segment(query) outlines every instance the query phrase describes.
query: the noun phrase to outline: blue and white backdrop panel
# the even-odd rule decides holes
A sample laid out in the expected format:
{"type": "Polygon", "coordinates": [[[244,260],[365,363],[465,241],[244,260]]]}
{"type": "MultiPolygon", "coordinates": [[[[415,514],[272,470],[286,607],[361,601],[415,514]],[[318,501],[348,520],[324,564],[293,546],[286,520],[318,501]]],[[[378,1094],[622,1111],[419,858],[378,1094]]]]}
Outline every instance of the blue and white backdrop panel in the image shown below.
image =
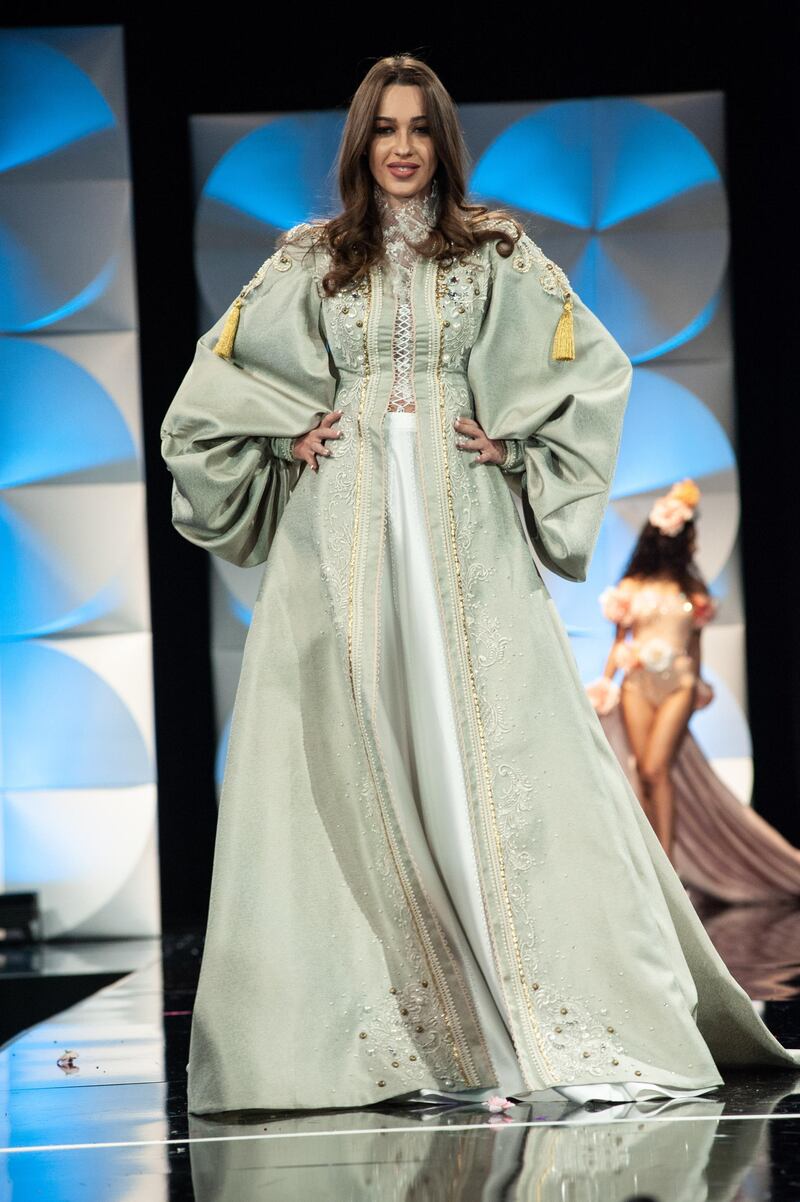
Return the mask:
{"type": "Polygon", "coordinates": [[[122,30],[107,26],[0,31],[0,224],[0,370],[4,383],[0,420],[0,760],[0,889],[38,891],[45,935],[128,936],[157,934],[160,930],[149,591],[138,359],[139,353],[122,30]]]}

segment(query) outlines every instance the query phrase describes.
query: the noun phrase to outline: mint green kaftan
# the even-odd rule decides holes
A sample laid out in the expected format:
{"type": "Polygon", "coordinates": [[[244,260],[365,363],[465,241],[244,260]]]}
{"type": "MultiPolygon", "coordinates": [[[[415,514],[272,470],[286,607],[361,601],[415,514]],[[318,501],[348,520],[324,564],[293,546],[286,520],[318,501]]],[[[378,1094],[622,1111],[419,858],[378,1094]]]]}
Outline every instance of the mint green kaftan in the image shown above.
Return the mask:
{"type": "MultiPolygon", "coordinates": [[[[233,1109],[362,1106],[415,1090],[479,1089],[499,1080],[469,977],[465,937],[440,914],[405,832],[375,718],[382,658],[381,599],[387,489],[385,422],[393,377],[394,297],[384,265],[333,299],[321,294],[326,257],[312,225],[302,224],[245,288],[231,359],[214,353],[229,312],[204,334],[162,425],[162,455],[174,478],[172,522],[186,539],[241,567],[266,564],[248,635],[234,709],[219,814],[208,928],[192,1027],[188,1109],[196,1113],[233,1109]],[[291,458],[291,441],[336,408],[344,412],[316,474],[291,458]]],[[[722,1065],[795,1066],[800,1060],[771,1035],[714,948],[610,747],[583,687],[563,624],[529,549],[511,488],[519,488],[528,532],[541,563],[567,580],[584,581],[608,502],[633,370],[625,352],[573,290],[575,359],[553,360],[549,352],[569,281],[526,234],[508,259],[491,242],[450,267],[421,257],[411,275],[416,452],[441,625],[481,894],[507,1026],[527,1089],[642,1080],[681,1090],[721,1084],[722,1065]],[[475,464],[458,446],[454,418],[473,415],[491,438],[510,440],[509,469],[475,464]]]]}

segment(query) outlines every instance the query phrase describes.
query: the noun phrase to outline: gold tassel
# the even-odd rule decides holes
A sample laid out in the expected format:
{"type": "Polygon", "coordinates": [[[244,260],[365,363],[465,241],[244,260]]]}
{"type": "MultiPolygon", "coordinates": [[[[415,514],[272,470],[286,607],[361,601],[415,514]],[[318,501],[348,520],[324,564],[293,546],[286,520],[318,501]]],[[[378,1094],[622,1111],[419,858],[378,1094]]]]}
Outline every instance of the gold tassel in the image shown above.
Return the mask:
{"type": "Polygon", "coordinates": [[[214,353],[229,360],[233,351],[234,343],[239,321],[239,316],[242,300],[237,297],[232,306],[222,332],[214,348],[214,353]]]}
{"type": "Polygon", "coordinates": [[[554,335],[552,347],[552,358],[558,360],[575,360],[574,331],[572,313],[573,306],[568,293],[564,301],[563,311],[559,319],[554,335]]]}

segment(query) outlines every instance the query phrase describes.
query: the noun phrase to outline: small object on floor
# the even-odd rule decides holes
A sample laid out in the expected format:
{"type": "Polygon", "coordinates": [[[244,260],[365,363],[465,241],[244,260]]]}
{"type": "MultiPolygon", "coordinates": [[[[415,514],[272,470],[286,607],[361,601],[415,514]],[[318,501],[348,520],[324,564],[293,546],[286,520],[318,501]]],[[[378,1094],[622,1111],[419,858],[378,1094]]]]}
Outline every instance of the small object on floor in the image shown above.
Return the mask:
{"type": "Polygon", "coordinates": [[[514,1100],[498,1095],[492,1095],[481,1104],[493,1112],[502,1112],[511,1107],[515,1104],[514,1100]]]}
{"type": "Polygon", "coordinates": [[[79,1054],[77,1051],[66,1049],[61,1056],[57,1058],[56,1064],[67,1073],[76,1073],[80,1071],[79,1067],[74,1063],[79,1054]]]}

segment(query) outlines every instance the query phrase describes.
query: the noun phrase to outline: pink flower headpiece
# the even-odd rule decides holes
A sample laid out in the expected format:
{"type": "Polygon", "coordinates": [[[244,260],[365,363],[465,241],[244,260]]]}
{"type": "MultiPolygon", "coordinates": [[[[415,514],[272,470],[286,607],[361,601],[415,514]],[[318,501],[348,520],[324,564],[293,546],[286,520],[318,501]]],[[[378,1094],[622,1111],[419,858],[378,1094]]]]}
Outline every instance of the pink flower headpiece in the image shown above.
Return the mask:
{"type": "Polygon", "coordinates": [[[673,485],[669,492],[655,501],[648,516],[650,523],[660,529],[663,534],[674,537],[683,529],[686,521],[693,517],[701,495],[699,487],[688,477],[673,485]]]}

